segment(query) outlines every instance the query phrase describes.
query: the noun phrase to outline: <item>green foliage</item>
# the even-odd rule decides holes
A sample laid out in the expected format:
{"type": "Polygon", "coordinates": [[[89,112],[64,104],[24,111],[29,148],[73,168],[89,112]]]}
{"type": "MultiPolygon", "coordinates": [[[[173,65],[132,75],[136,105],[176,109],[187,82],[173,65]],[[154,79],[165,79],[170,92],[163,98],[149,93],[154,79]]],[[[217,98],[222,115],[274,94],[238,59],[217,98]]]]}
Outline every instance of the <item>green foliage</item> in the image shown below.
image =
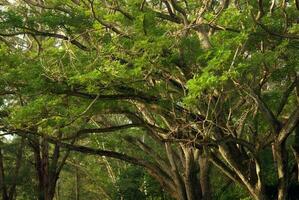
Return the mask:
{"type": "Polygon", "coordinates": [[[125,199],[131,200],[136,199],[145,199],[145,194],[141,190],[143,179],[142,180],[143,174],[142,170],[134,168],[129,167],[119,176],[116,183],[118,188],[119,188],[119,194],[118,194],[113,198],[117,199],[121,199],[121,197],[125,199]]]}
{"type": "MultiPolygon", "coordinates": [[[[23,183],[36,186],[38,181],[34,178],[34,167],[30,163],[34,149],[32,143],[47,138],[53,143],[49,147],[51,153],[56,143],[63,142],[92,148],[98,152],[111,150],[143,161],[139,165],[151,164],[159,167],[164,158],[171,185],[175,183],[170,160],[163,145],[168,140],[178,141],[181,147],[204,149],[203,154],[219,156],[219,161],[233,171],[236,169],[221,150],[225,146],[231,147],[229,154],[250,179],[251,166],[250,162],[261,160],[262,176],[266,185],[277,186],[277,170],[270,147],[278,134],[274,134],[269,115],[279,121],[278,126],[285,126],[298,103],[298,98],[294,88],[287,94],[287,90],[298,78],[299,65],[298,52],[298,10],[293,2],[289,1],[285,7],[276,4],[271,11],[271,1],[228,1],[228,6],[222,5],[225,1],[210,1],[210,5],[204,5],[204,1],[172,1],[108,0],[104,1],[51,0],[47,1],[8,1],[0,5],[0,133],[19,131],[35,131],[36,135],[26,136],[25,161],[20,170],[19,184],[17,188],[18,199],[30,199],[35,189],[23,183]],[[108,129],[112,131],[84,132],[88,129],[108,129]],[[115,128],[126,124],[134,124],[138,127],[115,128]],[[143,140],[149,148],[139,146],[143,140]],[[281,101],[285,99],[285,105],[280,108],[281,101]],[[157,154],[163,158],[158,163],[157,154]],[[265,114],[264,108],[272,111],[265,114]],[[211,45],[205,48],[204,42],[211,45]]],[[[72,152],[62,171],[60,182],[65,191],[61,191],[61,199],[73,199],[73,183],[81,178],[81,195],[88,199],[170,199],[166,192],[148,173],[145,168],[124,164],[105,157],[87,157],[72,152]]],[[[246,188],[248,184],[230,183],[227,178],[214,171],[211,176],[215,199],[249,199],[246,188]],[[219,187],[224,181],[228,186],[219,187]]],[[[11,141],[1,138],[5,155],[5,170],[7,183],[12,185],[13,173],[9,166],[15,165],[13,148],[19,137],[13,136],[11,141]]],[[[184,154],[178,145],[173,145],[177,166],[182,168],[178,174],[184,182],[186,165],[178,162],[184,154]]],[[[291,145],[298,139],[288,135],[286,150],[291,156],[291,145]]],[[[293,157],[288,159],[287,173],[291,174],[290,166],[296,162],[293,157]]],[[[61,145],[59,151],[65,152],[65,146],[61,145]]],[[[88,151],[81,146],[80,151],[88,151]]]]}

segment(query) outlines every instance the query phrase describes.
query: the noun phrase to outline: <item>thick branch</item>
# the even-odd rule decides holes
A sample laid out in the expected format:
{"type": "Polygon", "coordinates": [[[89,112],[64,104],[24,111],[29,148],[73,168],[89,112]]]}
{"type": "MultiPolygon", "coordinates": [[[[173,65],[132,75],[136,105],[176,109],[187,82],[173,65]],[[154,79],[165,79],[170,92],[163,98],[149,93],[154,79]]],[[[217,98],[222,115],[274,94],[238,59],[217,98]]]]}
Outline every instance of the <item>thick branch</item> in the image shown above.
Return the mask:
{"type": "Polygon", "coordinates": [[[126,129],[132,128],[135,127],[141,127],[144,125],[140,124],[126,124],[124,125],[116,126],[101,128],[84,129],[78,131],[75,135],[70,137],[64,138],[61,140],[66,140],[79,137],[83,135],[85,135],[91,133],[107,133],[121,130],[126,129]]]}
{"type": "Polygon", "coordinates": [[[221,160],[213,153],[211,153],[209,159],[210,157],[210,161],[219,169],[232,180],[236,183],[244,184],[242,182],[242,181],[234,171],[230,168],[221,160]]]}
{"type": "Polygon", "coordinates": [[[278,106],[277,113],[276,111],[276,116],[278,116],[283,110],[283,109],[287,102],[288,98],[292,92],[295,87],[297,83],[297,79],[294,79],[296,80],[291,83],[291,84],[284,93],[278,106]]]}
{"type": "Polygon", "coordinates": [[[89,48],[85,46],[76,40],[71,38],[64,35],[58,34],[56,33],[42,32],[35,30],[31,30],[27,31],[23,31],[11,33],[0,33],[0,36],[7,37],[13,37],[15,36],[27,34],[27,35],[38,36],[49,37],[61,39],[67,41],[68,41],[72,44],[85,51],[88,51],[89,49],[89,48]]]}
{"type": "Polygon", "coordinates": [[[151,157],[159,164],[161,169],[166,172],[165,173],[165,174],[169,174],[169,168],[170,168],[162,157],[152,148],[140,140],[129,136],[128,135],[125,139],[130,143],[136,146],[149,155],[153,155],[151,157]]]}
{"type": "Polygon", "coordinates": [[[76,91],[67,90],[65,91],[52,91],[53,93],[60,94],[66,94],[70,96],[74,96],[88,99],[92,99],[99,98],[97,99],[100,100],[136,100],[148,103],[156,102],[158,99],[157,97],[151,96],[144,96],[132,94],[123,94],[105,95],[98,95],[98,98],[97,96],[96,94],[92,94],[76,91]]]}
{"type": "Polygon", "coordinates": [[[152,11],[157,15],[155,16],[161,19],[165,20],[179,24],[183,23],[182,22],[182,20],[178,17],[176,15],[172,16],[156,11],[152,11]]]}
{"type": "Polygon", "coordinates": [[[22,137],[26,137],[31,138],[30,136],[41,137],[45,138],[48,142],[59,146],[60,147],[65,148],[71,151],[74,151],[92,155],[102,156],[106,156],[112,158],[113,158],[127,162],[136,165],[144,167],[152,175],[163,185],[172,192],[176,192],[175,191],[171,180],[166,173],[157,166],[154,164],[142,159],[133,157],[122,153],[107,150],[99,149],[94,149],[94,148],[77,145],[62,142],[52,137],[39,134],[40,133],[33,132],[28,130],[12,129],[5,127],[0,127],[0,131],[1,130],[5,132],[10,132],[18,135],[22,137]]]}
{"type": "Polygon", "coordinates": [[[278,137],[278,141],[281,143],[285,141],[287,138],[292,132],[295,129],[299,122],[299,106],[297,106],[297,107],[290,116],[287,122],[282,128],[280,132],[278,137]]]}
{"type": "Polygon", "coordinates": [[[272,127],[275,133],[278,133],[280,131],[281,127],[280,122],[278,121],[273,113],[267,105],[261,98],[261,97],[253,92],[251,94],[252,98],[253,97],[257,104],[261,112],[265,117],[268,121],[272,127]]]}
{"type": "Polygon", "coordinates": [[[265,31],[270,35],[282,38],[290,39],[299,40],[299,36],[298,35],[284,34],[275,32],[271,30],[263,24],[260,22],[256,20],[255,19],[255,23],[258,25],[265,31]]]}

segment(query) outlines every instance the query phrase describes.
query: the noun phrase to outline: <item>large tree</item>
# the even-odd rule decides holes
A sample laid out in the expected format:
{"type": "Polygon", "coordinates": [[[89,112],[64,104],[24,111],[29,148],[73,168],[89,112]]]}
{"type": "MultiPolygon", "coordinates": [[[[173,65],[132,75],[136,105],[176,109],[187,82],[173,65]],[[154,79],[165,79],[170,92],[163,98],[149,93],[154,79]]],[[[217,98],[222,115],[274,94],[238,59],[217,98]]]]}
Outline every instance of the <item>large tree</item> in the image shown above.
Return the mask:
{"type": "Polygon", "coordinates": [[[282,199],[292,198],[292,187],[298,183],[298,123],[299,117],[298,94],[298,25],[298,1],[224,1],[135,0],[119,1],[107,0],[99,1],[87,0],[59,1],[26,0],[2,3],[0,32],[1,46],[1,79],[0,92],[4,101],[3,108],[7,116],[0,119],[4,129],[25,137],[37,136],[59,146],[72,150],[113,157],[145,167],[176,199],[211,199],[209,167],[211,163],[236,183],[245,188],[254,199],[282,199]],[[92,134],[117,132],[121,130],[131,136],[120,138],[132,143],[150,155],[151,159],[143,159],[116,152],[75,145],[73,143],[92,134]],[[145,133],[161,148],[167,159],[159,157],[153,148],[138,138],[145,133]],[[271,187],[267,176],[269,166],[275,170],[276,174],[271,187]],[[108,120],[117,116],[121,121],[108,120]],[[276,192],[267,192],[272,186],[276,192]],[[264,156],[271,157],[266,163],[264,156]],[[139,134],[130,134],[138,130],[139,134]]]}

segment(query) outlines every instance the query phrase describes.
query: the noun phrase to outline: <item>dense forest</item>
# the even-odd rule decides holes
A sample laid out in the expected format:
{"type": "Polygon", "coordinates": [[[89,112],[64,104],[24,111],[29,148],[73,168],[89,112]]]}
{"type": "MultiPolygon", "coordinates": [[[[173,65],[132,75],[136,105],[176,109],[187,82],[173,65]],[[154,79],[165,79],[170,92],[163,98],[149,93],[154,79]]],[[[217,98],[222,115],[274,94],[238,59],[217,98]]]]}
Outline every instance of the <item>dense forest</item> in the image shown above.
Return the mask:
{"type": "Polygon", "coordinates": [[[0,199],[7,200],[233,200],[299,200],[299,0],[0,0],[0,199]]]}

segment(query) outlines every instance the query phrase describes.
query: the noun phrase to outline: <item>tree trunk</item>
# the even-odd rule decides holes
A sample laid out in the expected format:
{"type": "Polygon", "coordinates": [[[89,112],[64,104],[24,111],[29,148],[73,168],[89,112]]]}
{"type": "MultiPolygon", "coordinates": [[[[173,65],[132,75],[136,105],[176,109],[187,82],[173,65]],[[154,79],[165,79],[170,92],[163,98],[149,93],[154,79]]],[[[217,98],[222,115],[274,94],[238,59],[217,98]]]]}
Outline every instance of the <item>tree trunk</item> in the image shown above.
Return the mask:
{"type": "Polygon", "coordinates": [[[0,190],[2,193],[2,199],[5,200],[9,200],[8,198],[6,185],[5,182],[5,177],[4,168],[3,159],[2,150],[0,147],[0,190]]]}
{"type": "Polygon", "coordinates": [[[298,124],[295,130],[295,136],[294,143],[292,147],[292,150],[295,158],[296,164],[297,165],[296,168],[297,169],[296,172],[296,180],[298,184],[299,182],[299,126],[298,124]]]}
{"type": "Polygon", "coordinates": [[[186,191],[187,196],[188,200],[201,200],[202,198],[201,185],[199,180],[198,179],[198,165],[196,161],[198,160],[198,150],[195,150],[191,147],[182,147],[184,151],[185,157],[185,174],[184,179],[186,191]]]}
{"type": "Polygon", "coordinates": [[[173,178],[174,180],[175,185],[177,189],[176,195],[178,199],[183,200],[188,200],[186,192],[186,189],[183,183],[183,181],[178,170],[176,163],[174,159],[173,151],[171,146],[169,144],[165,143],[165,146],[168,159],[170,164],[171,170],[174,176],[173,178]]]}
{"type": "Polygon", "coordinates": [[[59,181],[57,181],[57,185],[55,198],[56,200],[60,200],[60,186],[59,181]]]}
{"type": "Polygon", "coordinates": [[[269,199],[263,190],[257,189],[255,192],[255,194],[251,196],[254,196],[255,200],[268,200],[269,199]]]}
{"type": "MultiPolygon", "coordinates": [[[[38,200],[53,200],[55,195],[55,191],[56,185],[58,178],[59,173],[57,173],[56,164],[54,165],[55,169],[50,170],[49,157],[49,145],[48,143],[45,139],[41,139],[40,141],[37,140],[33,141],[31,146],[33,147],[35,161],[35,165],[38,182],[38,200]]],[[[58,155],[53,155],[53,162],[54,162],[55,158],[58,159],[58,155]]],[[[51,168],[53,167],[53,163],[51,163],[51,168]]]]}
{"type": "Polygon", "coordinates": [[[15,168],[12,182],[9,192],[8,197],[9,195],[9,200],[13,200],[16,195],[16,190],[17,180],[19,173],[19,172],[21,165],[23,155],[23,151],[25,140],[25,139],[23,136],[21,139],[21,143],[17,153],[16,161],[16,165],[15,168]]]}
{"type": "Polygon", "coordinates": [[[76,167],[75,170],[76,170],[75,174],[76,176],[75,177],[76,181],[75,179],[76,184],[75,191],[75,200],[79,200],[80,198],[80,179],[78,169],[78,167],[76,167]]]}
{"type": "Polygon", "coordinates": [[[209,200],[212,198],[211,195],[210,176],[209,178],[210,170],[210,166],[211,168],[208,158],[204,155],[202,154],[199,159],[200,175],[200,182],[202,193],[202,199],[205,200],[209,200]]]}
{"type": "Polygon", "coordinates": [[[287,163],[288,161],[286,148],[285,146],[285,142],[281,143],[275,142],[274,145],[273,149],[274,151],[275,159],[277,167],[278,181],[278,194],[277,199],[280,200],[286,200],[287,196],[288,186],[288,182],[287,163]]]}

